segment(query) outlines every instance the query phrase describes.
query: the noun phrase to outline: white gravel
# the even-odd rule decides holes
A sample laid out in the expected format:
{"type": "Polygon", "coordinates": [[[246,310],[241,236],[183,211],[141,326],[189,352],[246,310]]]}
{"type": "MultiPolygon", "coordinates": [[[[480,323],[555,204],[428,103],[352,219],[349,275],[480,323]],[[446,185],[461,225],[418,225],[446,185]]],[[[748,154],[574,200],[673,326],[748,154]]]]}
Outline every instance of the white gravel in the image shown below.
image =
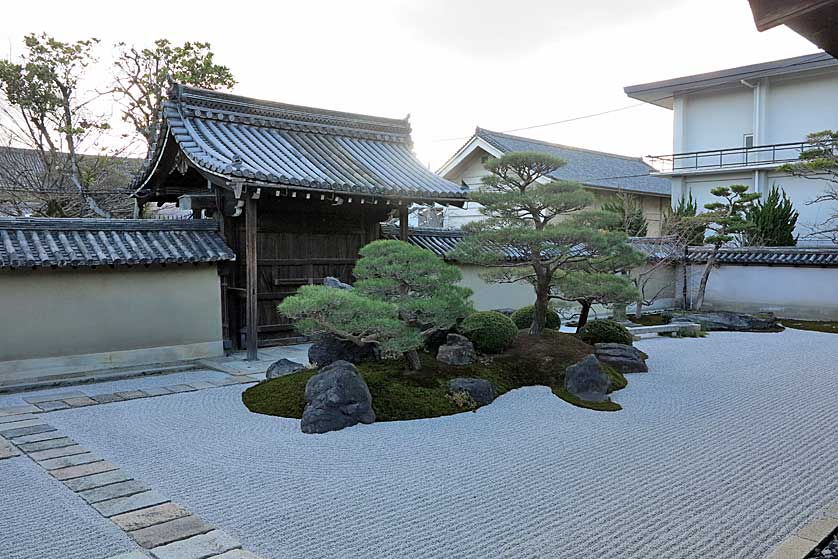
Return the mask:
{"type": "Polygon", "coordinates": [[[62,484],[28,458],[22,456],[0,461],[0,558],[5,559],[102,559],[139,548],[120,529],[99,514],[62,484]]]}
{"type": "Polygon", "coordinates": [[[240,402],[241,386],[50,413],[48,422],[211,522],[239,537],[246,547],[268,558],[361,558],[712,557],[716,559],[760,557],[828,503],[838,500],[838,463],[835,459],[838,382],[838,336],[790,330],[780,334],[713,334],[704,339],[651,338],[638,344],[650,354],[650,373],[631,375],[628,388],[615,396],[625,409],[615,414],[577,409],[554,397],[546,387],[515,390],[479,412],[429,420],[359,426],[322,436],[302,435],[297,421],[250,414],[240,402]]]}

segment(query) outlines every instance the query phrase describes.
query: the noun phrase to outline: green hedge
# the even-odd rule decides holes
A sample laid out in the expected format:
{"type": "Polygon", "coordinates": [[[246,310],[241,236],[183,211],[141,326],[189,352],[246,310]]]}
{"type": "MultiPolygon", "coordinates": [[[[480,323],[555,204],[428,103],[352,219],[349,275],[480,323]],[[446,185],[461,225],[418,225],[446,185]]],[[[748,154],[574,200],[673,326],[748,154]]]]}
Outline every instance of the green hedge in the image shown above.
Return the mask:
{"type": "Polygon", "coordinates": [[[612,320],[595,320],[587,323],[579,330],[579,337],[587,343],[592,345],[598,343],[618,343],[632,346],[633,340],[631,333],[622,325],[612,320]]]}
{"type": "Polygon", "coordinates": [[[460,326],[460,330],[468,339],[472,341],[478,350],[485,353],[500,353],[511,347],[518,333],[518,328],[510,318],[498,312],[492,311],[482,311],[473,313],[464,320],[460,326]]]}
{"type": "MultiPolygon", "coordinates": [[[[534,306],[530,305],[516,310],[511,316],[512,321],[514,322],[519,329],[529,329],[532,323],[534,314],[534,306]]],[[[561,319],[558,313],[552,309],[549,309],[547,314],[545,328],[558,329],[561,327],[561,319]]]]}

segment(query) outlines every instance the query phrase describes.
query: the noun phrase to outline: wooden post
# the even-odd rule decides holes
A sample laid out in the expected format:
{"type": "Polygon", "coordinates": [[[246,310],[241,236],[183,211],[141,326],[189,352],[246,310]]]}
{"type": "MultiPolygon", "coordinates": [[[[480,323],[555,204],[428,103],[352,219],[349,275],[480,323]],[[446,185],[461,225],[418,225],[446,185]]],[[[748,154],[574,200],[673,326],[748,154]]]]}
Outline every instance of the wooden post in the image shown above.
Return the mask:
{"type": "Polygon", "coordinates": [[[258,360],[258,286],[257,263],[257,200],[251,195],[246,198],[245,216],[246,220],[245,228],[246,260],[246,326],[247,360],[252,361],[258,360]]]}
{"type": "Polygon", "coordinates": [[[399,206],[399,220],[400,240],[407,242],[408,240],[408,206],[399,206]]]}

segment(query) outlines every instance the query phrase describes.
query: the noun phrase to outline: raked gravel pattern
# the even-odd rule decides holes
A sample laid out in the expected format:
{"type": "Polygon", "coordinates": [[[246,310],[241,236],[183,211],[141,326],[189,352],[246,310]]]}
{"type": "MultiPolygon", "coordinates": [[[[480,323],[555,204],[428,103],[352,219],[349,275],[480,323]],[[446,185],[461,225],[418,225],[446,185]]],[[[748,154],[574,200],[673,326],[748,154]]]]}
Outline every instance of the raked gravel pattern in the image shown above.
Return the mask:
{"type": "Polygon", "coordinates": [[[320,436],[301,434],[298,421],[250,414],[240,402],[241,386],[50,413],[49,423],[213,524],[240,538],[244,546],[268,558],[407,558],[668,557],[759,558],[838,496],[838,463],[832,455],[838,441],[836,433],[838,382],[838,336],[789,330],[779,334],[714,333],[703,339],[652,338],[637,344],[650,354],[650,373],[631,375],[628,388],[615,395],[625,410],[614,414],[572,408],[541,386],[513,391],[478,412],[428,420],[360,426],[320,436]]]}
{"type": "Polygon", "coordinates": [[[0,461],[0,556],[4,559],[104,559],[116,554],[139,549],[119,528],[103,517],[58,481],[54,479],[27,457],[23,456],[0,461]]]}

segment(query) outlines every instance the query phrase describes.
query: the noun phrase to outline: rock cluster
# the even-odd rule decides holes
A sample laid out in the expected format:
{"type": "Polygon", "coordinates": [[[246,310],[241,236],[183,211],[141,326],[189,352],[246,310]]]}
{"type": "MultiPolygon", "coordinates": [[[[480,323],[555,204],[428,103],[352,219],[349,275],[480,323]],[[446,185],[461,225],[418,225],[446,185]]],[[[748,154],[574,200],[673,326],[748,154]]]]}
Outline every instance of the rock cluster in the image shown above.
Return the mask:
{"type": "Polygon", "coordinates": [[[319,367],[323,367],[331,364],[337,361],[347,361],[351,363],[359,363],[363,361],[375,358],[375,346],[372,344],[361,346],[345,340],[342,340],[330,335],[322,335],[310,347],[308,353],[309,362],[313,365],[319,367]]]}
{"type": "Polygon", "coordinates": [[[611,366],[619,372],[624,374],[629,373],[648,372],[648,367],[646,363],[647,354],[632,346],[623,344],[613,343],[597,343],[595,346],[595,355],[599,361],[611,366]]]}
{"type": "Polygon", "coordinates": [[[305,369],[305,365],[285,358],[282,358],[269,366],[266,372],[266,377],[268,380],[294,373],[300,370],[305,369]]]}
{"type": "Polygon", "coordinates": [[[305,433],[323,433],[339,430],[360,423],[368,424],[375,422],[375,414],[372,408],[372,398],[366,383],[352,364],[346,361],[337,361],[323,368],[306,383],[305,398],[306,403],[301,422],[301,430],[305,433]]]}
{"type": "Polygon", "coordinates": [[[671,323],[684,322],[700,323],[704,331],[781,331],[782,327],[773,313],[761,313],[753,315],[726,311],[679,311],[671,314],[671,323]]]}
{"type": "Polygon", "coordinates": [[[488,380],[475,378],[459,378],[451,379],[448,384],[448,393],[453,394],[459,392],[466,392],[478,406],[483,406],[492,402],[495,398],[495,393],[494,388],[488,380]]]}
{"type": "Polygon", "coordinates": [[[446,339],[446,343],[440,346],[437,353],[437,360],[447,364],[461,366],[473,364],[477,359],[477,355],[472,342],[464,336],[453,333],[448,333],[446,339]]]}
{"type": "Polygon", "coordinates": [[[582,400],[592,402],[601,402],[606,400],[608,391],[610,387],[610,376],[604,372],[600,363],[594,354],[588,356],[578,363],[569,367],[565,371],[565,389],[572,394],[582,400]]]}

